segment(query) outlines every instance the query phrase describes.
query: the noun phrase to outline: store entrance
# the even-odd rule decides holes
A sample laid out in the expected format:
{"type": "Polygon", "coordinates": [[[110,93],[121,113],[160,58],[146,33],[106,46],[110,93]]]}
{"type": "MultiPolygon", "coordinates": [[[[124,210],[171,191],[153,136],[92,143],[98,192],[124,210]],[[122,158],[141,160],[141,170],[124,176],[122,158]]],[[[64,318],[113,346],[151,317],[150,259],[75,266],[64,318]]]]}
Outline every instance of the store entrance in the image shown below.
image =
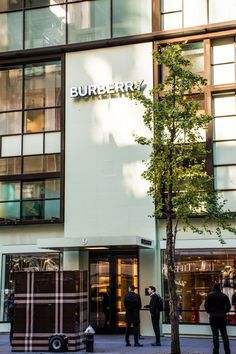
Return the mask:
{"type": "Polygon", "coordinates": [[[90,323],[97,333],[123,333],[125,328],[125,311],[123,301],[129,285],[132,284],[138,289],[138,252],[130,253],[113,252],[109,251],[109,253],[102,253],[90,254],[90,323]]]}

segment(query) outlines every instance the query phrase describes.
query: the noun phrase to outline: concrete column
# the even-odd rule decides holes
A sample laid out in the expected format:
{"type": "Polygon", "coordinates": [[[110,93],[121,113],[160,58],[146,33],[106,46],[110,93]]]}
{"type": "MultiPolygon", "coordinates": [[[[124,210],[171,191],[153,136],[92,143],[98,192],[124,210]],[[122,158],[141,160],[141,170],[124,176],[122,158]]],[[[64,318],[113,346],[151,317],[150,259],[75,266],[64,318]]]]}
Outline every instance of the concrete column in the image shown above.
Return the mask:
{"type": "Polygon", "coordinates": [[[81,251],[77,250],[75,251],[64,251],[63,256],[63,270],[88,270],[88,251],[81,251]]]}

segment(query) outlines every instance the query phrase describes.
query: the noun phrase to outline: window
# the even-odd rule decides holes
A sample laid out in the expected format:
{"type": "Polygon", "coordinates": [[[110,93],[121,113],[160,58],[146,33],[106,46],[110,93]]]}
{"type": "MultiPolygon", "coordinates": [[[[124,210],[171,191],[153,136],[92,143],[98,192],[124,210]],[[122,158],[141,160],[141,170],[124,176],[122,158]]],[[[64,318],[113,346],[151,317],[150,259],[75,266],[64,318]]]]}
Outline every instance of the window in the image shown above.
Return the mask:
{"type": "MultiPolygon", "coordinates": [[[[221,283],[224,293],[228,295],[232,304],[232,297],[236,288],[236,259],[234,251],[225,249],[226,250],[211,250],[207,251],[198,249],[194,250],[185,250],[177,250],[176,253],[176,269],[175,269],[177,293],[178,297],[178,305],[179,321],[183,323],[209,323],[208,315],[205,311],[204,304],[206,295],[210,292],[213,285],[216,281],[221,283]]],[[[166,308],[165,306],[164,322],[169,322],[168,307],[168,298],[167,277],[165,261],[166,254],[163,250],[164,295],[166,308]]],[[[235,315],[233,306],[228,317],[229,324],[235,324],[235,315]]]]}
{"type": "Polygon", "coordinates": [[[52,61],[18,66],[0,70],[0,113],[0,225],[15,223],[45,221],[57,221],[61,220],[61,138],[61,66],[60,61],[52,61]]]}
{"type": "Polygon", "coordinates": [[[53,46],[59,46],[67,44],[85,42],[106,39],[123,36],[134,35],[151,32],[152,20],[152,0],[94,0],[92,1],[86,0],[6,0],[0,2],[0,24],[1,30],[0,47],[0,51],[13,51],[23,49],[39,48],[53,46]]]}
{"type": "Polygon", "coordinates": [[[214,85],[223,84],[234,83],[235,81],[235,38],[225,38],[223,39],[219,39],[212,41],[212,82],[214,85]]]}
{"type": "Polygon", "coordinates": [[[222,0],[161,0],[161,13],[162,23],[161,28],[164,30],[169,30],[197,26],[219,22],[231,21],[235,20],[236,4],[235,0],[229,0],[222,5],[222,0]]]}
{"type": "Polygon", "coordinates": [[[229,92],[218,94],[213,96],[213,110],[214,114],[213,137],[213,152],[214,174],[215,189],[221,193],[226,201],[226,208],[232,211],[236,211],[236,182],[235,184],[236,176],[236,143],[235,139],[236,117],[236,96],[235,92],[229,92]]]}

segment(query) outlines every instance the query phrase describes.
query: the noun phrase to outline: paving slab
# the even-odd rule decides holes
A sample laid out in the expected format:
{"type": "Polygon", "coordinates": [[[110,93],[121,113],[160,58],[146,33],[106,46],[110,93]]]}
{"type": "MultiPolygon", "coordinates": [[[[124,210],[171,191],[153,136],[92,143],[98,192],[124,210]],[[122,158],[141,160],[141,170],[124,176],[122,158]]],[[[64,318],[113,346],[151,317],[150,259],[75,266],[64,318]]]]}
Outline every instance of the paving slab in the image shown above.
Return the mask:
{"type": "MultiPolygon", "coordinates": [[[[168,354],[170,353],[170,337],[161,337],[161,347],[155,347],[150,344],[154,342],[154,337],[144,337],[140,342],[144,347],[134,347],[131,336],[131,347],[126,347],[125,344],[123,335],[95,335],[94,348],[94,353],[99,354],[168,354]]],[[[212,338],[191,338],[181,337],[180,340],[181,346],[181,350],[182,354],[212,354],[212,338]]],[[[0,334],[0,354],[7,354],[11,353],[11,348],[9,344],[9,334],[0,334]]],[[[230,339],[231,351],[232,354],[236,354],[236,339],[230,339]]],[[[220,346],[220,354],[224,354],[223,345],[221,341],[220,346]]],[[[43,352],[30,352],[33,354],[45,354],[50,352],[43,352]]],[[[76,353],[86,354],[86,350],[81,350],[81,351],[76,353]]],[[[13,352],[16,354],[22,354],[22,352],[13,352]]],[[[65,352],[63,353],[60,354],[66,354],[65,352]]]]}

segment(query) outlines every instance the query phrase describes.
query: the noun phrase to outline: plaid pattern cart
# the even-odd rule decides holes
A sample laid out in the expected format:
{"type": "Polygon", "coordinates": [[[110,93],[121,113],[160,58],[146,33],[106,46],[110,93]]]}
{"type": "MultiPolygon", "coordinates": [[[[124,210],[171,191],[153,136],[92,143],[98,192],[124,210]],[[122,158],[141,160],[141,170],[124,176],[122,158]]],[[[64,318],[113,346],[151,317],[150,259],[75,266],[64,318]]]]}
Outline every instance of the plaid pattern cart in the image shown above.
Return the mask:
{"type": "Polygon", "coordinates": [[[49,339],[52,335],[61,334],[67,337],[68,344],[67,351],[76,351],[84,349],[83,338],[83,333],[87,326],[87,308],[88,304],[87,281],[87,271],[58,271],[50,272],[23,272],[15,273],[15,301],[13,329],[12,352],[21,351],[25,352],[36,351],[49,351],[49,339]]]}

